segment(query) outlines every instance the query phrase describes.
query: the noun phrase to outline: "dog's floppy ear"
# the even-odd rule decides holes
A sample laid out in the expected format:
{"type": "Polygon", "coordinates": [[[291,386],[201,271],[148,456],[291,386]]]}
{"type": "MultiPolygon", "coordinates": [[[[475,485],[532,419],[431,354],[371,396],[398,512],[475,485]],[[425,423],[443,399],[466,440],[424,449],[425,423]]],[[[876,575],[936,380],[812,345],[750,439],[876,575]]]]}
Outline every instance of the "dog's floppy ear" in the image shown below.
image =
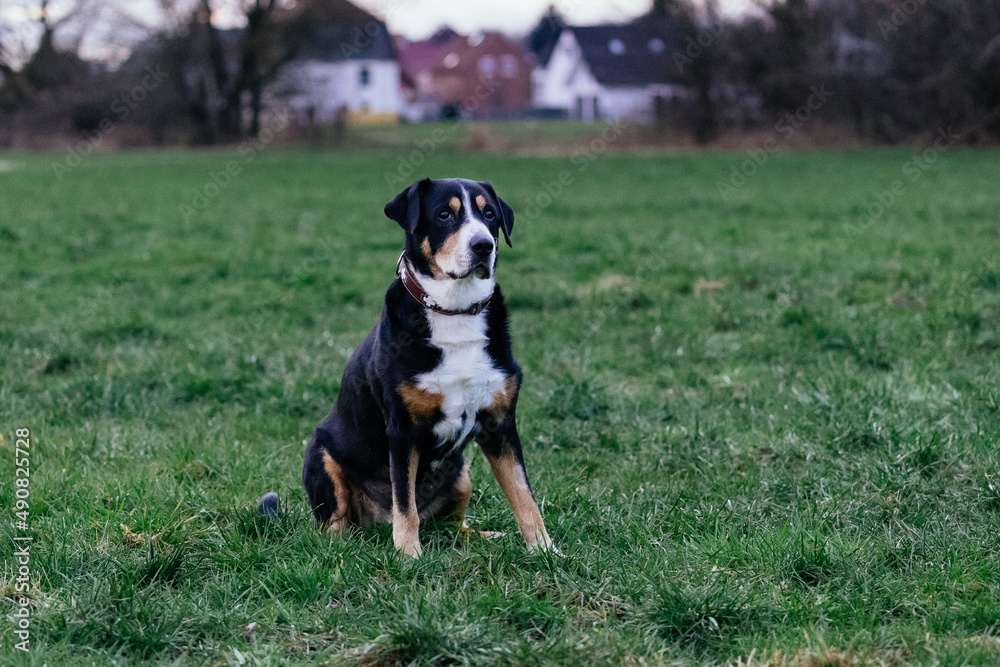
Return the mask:
{"type": "Polygon", "coordinates": [[[431,182],[428,177],[423,180],[416,182],[400,193],[384,207],[384,212],[387,217],[395,221],[406,231],[410,233],[414,232],[419,221],[421,196],[431,182]]]}
{"type": "Polygon", "coordinates": [[[512,247],[510,236],[513,227],[514,215],[512,208],[505,202],[497,196],[493,187],[487,182],[480,183],[498,204],[500,211],[500,226],[503,232],[505,240],[508,246],[512,247]]]}

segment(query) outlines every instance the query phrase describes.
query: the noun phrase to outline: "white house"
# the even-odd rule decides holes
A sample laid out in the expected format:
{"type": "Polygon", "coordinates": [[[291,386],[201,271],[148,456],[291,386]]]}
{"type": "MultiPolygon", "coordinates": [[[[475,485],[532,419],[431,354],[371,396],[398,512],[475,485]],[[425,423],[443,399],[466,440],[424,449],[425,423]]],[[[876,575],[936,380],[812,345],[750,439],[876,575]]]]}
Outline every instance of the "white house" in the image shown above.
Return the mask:
{"type": "Polygon", "coordinates": [[[268,91],[270,98],[301,122],[327,123],[334,121],[343,108],[352,123],[396,122],[403,106],[400,84],[400,66],[395,46],[384,22],[346,0],[299,0],[292,13],[282,19],[294,25],[294,56],[282,69],[268,91]]]}
{"type": "Polygon", "coordinates": [[[535,109],[564,112],[571,119],[590,121],[602,119],[652,122],[671,102],[689,97],[690,91],[682,83],[682,73],[675,62],[674,53],[683,53],[682,36],[675,24],[657,22],[655,30],[652,24],[638,23],[564,28],[546,62],[541,64],[534,72],[532,101],[535,109]]]}
{"type": "Polygon", "coordinates": [[[398,62],[366,58],[332,62],[320,59],[297,60],[285,66],[276,82],[275,97],[284,97],[286,109],[301,122],[328,123],[334,121],[340,109],[345,109],[354,122],[371,122],[396,120],[401,111],[402,99],[400,91],[398,62]]]}

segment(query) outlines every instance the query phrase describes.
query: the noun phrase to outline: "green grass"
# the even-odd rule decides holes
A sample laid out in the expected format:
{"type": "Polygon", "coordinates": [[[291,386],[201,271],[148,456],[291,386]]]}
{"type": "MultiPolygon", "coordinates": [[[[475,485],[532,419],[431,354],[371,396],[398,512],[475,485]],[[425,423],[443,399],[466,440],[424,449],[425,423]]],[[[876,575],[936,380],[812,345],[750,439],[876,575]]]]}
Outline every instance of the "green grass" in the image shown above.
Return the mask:
{"type": "MultiPolygon", "coordinates": [[[[423,525],[424,556],[413,564],[395,555],[386,525],[331,539],[315,530],[299,478],[306,439],[333,405],[346,359],[376,320],[401,244],[401,230],[381,214],[401,151],[265,150],[188,220],[179,211],[234,152],[94,154],[60,180],[51,165],[65,155],[3,154],[0,175],[0,508],[13,512],[14,428],[31,428],[31,653],[13,651],[13,622],[0,618],[3,665],[728,664],[754,653],[754,664],[996,664],[1000,657],[1000,208],[997,152],[949,150],[860,236],[845,232],[911,156],[908,150],[777,153],[727,202],[716,186],[745,155],[716,152],[596,153],[593,161],[458,152],[445,145],[426,158],[416,175],[488,178],[518,213],[512,249],[502,248],[499,273],[512,313],[515,354],[526,372],[518,415],[527,464],[548,528],[564,557],[527,554],[510,511],[481,454],[472,448],[472,521],[481,528],[507,531],[501,540],[457,542],[449,525],[423,525]],[[269,489],[280,493],[286,516],[275,526],[255,516],[255,502],[269,489]],[[525,214],[563,170],[571,183],[543,209],[525,214]]],[[[10,538],[2,537],[4,614],[11,613],[15,573],[10,538]]]]}
{"type": "MultiPolygon", "coordinates": [[[[468,148],[511,151],[525,153],[545,152],[549,154],[572,151],[588,143],[605,132],[620,129],[628,131],[629,144],[654,145],[670,140],[677,142],[683,141],[684,137],[675,133],[665,135],[645,126],[629,124],[617,125],[605,122],[588,123],[542,120],[530,121],[445,122],[434,124],[373,125],[351,128],[342,141],[346,147],[358,149],[382,148],[394,150],[406,156],[418,144],[434,150],[449,151],[468,148]]],[[[334,139],[332,130],[321,126],[315,129],[319,133],[313,140],[321,145],[329,145],[334,139]]],[[[616,143],[620,147],[627,142],[620,140],[616,143]]]]}

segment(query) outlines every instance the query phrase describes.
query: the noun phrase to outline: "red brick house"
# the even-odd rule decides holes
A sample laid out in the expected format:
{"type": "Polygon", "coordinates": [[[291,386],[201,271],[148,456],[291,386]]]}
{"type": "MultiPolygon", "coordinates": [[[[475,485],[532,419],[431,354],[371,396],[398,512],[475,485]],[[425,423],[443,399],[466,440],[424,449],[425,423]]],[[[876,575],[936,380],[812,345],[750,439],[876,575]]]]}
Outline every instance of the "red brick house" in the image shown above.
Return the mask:
{"type": "Polygon", "coordinates": [[[404,96],[408,108],[406,115],[412,120],[426,120],[451,117],[489,119],[521,117],[531,109],[532,56],[521,46],[498,32],[481,32],[468,36],[460,35],[449,29],[443,29],[427,40],[413,43],[398,37],[396,43],[402,73],[404,96]]]}

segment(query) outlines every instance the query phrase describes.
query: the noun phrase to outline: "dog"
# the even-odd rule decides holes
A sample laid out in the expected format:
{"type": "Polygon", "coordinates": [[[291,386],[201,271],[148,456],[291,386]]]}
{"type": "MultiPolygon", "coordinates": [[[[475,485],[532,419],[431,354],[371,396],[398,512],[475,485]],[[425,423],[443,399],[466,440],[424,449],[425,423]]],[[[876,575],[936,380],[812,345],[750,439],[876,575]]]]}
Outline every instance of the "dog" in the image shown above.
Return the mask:
{"type": "MultiPolygon", "coordinates": [[[[464,520],[472,489],[463,451],[473,439],[478,443],[514,512],[520,530],[530,550],[553,550],[527,476],[514,415],[523,374],[512,354],[507,312],[495,274],[500,232],[509,246],[515,214],[488,183],[462,179],[422,180],[411,185],[386,205],[383,213],[405,230],[405,246],[397,264],[397,276],[387,290],[380,320],[349,359],[333,411],[317,428],[306,452],[302,480],[319,527],[334,534],[351,525],[391,522],[394,546],[407,556],[420,556],[419,523],[425,519],[453,517],[463,530],[469,530],[464,520]]],[[[261,511],[277,511],[276,496],[261,511]]]]}

